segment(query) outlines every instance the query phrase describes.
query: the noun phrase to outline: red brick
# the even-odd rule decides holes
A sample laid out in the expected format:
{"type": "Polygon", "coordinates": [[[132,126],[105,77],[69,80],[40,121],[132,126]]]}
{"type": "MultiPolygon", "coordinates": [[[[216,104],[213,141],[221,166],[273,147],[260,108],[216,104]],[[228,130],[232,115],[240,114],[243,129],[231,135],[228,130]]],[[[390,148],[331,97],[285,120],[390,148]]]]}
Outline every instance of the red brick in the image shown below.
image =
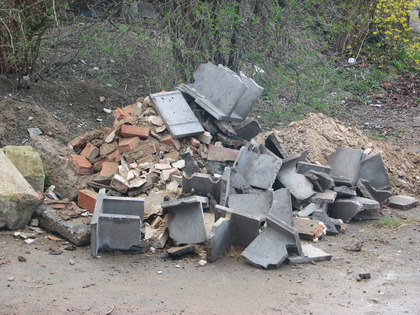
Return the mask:
{"type": "Polygon", "coordinates": [[[136,147],[140,145],[140,141],[141,141],[139,137],[131,137],[129,138],[125,138],[121,139],[118,146],[118,150],[121,154],[129,152],[136,148],[136,147]]]}
{"type": "Polygon", "coordinates": [[[53,207],[51,208],[58,210],[65,209],[67,206],[64,204],[55,204],[51,206],[53,207]]]}
{"type": "Polygon", "coordinates": [[[123,125],[121,128],[121,134],[122,136],[127,138],[130,137],[135,137],[137,136],[141,138],[142,139],[147,139],[149,136],[150,131],[149,128],[145,127],[136,126],[130,125],[123,125]]]}
{"type": "Polygon", "coordinates": [[[175,151],[168,153],[164,155],[165,159],[170,159],[176,161],[179,159],[179,152],[175,151]]]}
{"type": "Polygon", "coordinates": [[[156,159],[156,157],[152,156],[148,155],[150,156],[146,156],[141,158],[137,160],[136,161],[137,164],[150,163],[154,163],[156,159]]]}
{"type": "Polygon", "coordinates": [[[99,150],[96,146],[89,142],[90,143],[87,143],[85,147],[80,154],[89,160],[91,160],[95,159],[98,155],[99,154],[99,150]]]}
{"type": "Polygon", "coordinates": [[[112,162],[120,162],[121,160],[121,156],[119,151],[117,150],[114,151],[110,153],[106,156],[107,161],[112,162]]]}
{"type": "Polygon", "coordinates": [[[173,138],[169,135],[160,140],[160,142],[175,147],[178,151],[180,148],[180,143],[178,139],[173,138]]]}
{"type": "Polygon", "coordinates": [[[68,147],[70,147],[72,149],[77,146],[80,146],[82,144],[82,140],[87,134],[88,133],[83,133],[85,134],[82,134],[68,142],[68,147]]]}
{"type": "Polygon", "coordinates": [[[130,115],[126,111],[118,107],[113,112],[115,119],[115,120],[119,121],[124,119],[125,121],[130,115]]]}
{"type": "Polygon", "coordinates": [[[167,170],[171,169],[171,165],[170,164],[162,163],[158,163],[154,165],[154,168],[157,170],[167,170]]]}
{"type": "Polygon", "coordinates": [[[118,173],[118,167],[119,163],[117,162],[112,162],[106,161],[102,163],[102,168],[99,174],[100,176],[107,177],[113,176],[114,174],[118,173]]]}
{"type": "Polygon", "coordinates": [[[38,198],[41,202],[42,201],[44,200],[44,196],[42,192],[38,190],[36,192],[38,196],[38,198]]]}
{"type": "Polygon", "coordinates": [[[96,202],[98,195],[95,191],[87,189],[83,189],[78,191],[78,203],[77,201],[78,206],[87,210],[92,213],[94,212],[96,202]]]}
{"type": "Polygon", "coordinates": [[[123,109],[127,114],[131,115],[133,110],[133,105],[131,104],[132,105],[128,105],[123,108],[123,109]]]}
{"type": "Polygon", "coordinates": [[[92,166],[90,162],[83,156],[79,155],[71,155],[70,158],[70,164],[77,174],[84,175],[88,175],[92,173],[92,166]]]}

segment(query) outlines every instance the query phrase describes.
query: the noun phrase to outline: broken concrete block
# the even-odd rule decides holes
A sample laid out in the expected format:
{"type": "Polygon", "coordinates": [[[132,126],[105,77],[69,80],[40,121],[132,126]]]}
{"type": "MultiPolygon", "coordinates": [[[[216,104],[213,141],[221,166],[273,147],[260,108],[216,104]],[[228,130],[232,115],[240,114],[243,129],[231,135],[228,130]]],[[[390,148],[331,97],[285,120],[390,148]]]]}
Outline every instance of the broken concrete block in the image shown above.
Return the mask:
{"type": "Polygon", "coordinates": [[[286,153],[282,147],[280,143],[280,142],[275,134],[276,133],[271,133],[267,138],[265,141],[265,147],[272,152],[277,156],[283,159],[287,158],[287,154],[286,153]]]}
{"type": "Polygon", "coordinates": [[[392,208],[404,210],[407,210],[415,207],[419,205],[418,199],[417,201],[415,197],[400,195],[396,195],[398,196],[393,196],[389,198],[389,202],[388,206],[392,208]]]}
{"type": "Polygon", "coordinates": [[[252,189],[248,182],[245,180],[243,176],[234,169],[231,169],[231,187],[238,193],[244,194],[245,193],[249,193],[252,189]]]}
{"type": "Polygon", "coordinates": [[[237,136],[241,138],[249,141],[250,140],[256,136],[261,132],[261,128],[257,121],[256,122],[255,118],[250,117],[239,123],[233,126],[237,136]]]}
{"type": "MultiPolygon", "coordinates": [[[[244,214],[248,214],[258,218],[262,221],[268,214],[272,206],[273,200],[273,192],[271,189],[266,191],[262,191],[258,193],[240,194],[233,194],[229,196],[228,203],[229,208],[233,209],[238,213],[244,214]]],[[[277,208],[273,211],[280,211],[277,208]]]]}
{"type": "Polygon", "coordinates": [[[339,219],[343,220],[343,222],[347,223],[356,215],[364,209],[364,208],[363,204],[357,201],[348,199],[339,199],[341,200],[337,200],[331,205],[330,212],[330,216],[333,218],[339,219]]]}
{"type": "Polygon", "coordinates": [[[230,224],[229,218],[219,218],[213,225],[206,244],[207,257],[207,261],[212,262],[216,261],[229,247],[232,243],[231,239],[230,224]]]}
{"type": "Polygon", "coordinates": [[[234,161],[237,157],[239,151],[237,150],[232,149],[223,147],[213,146],[215,145],[210,145],[209,147],[207,159],[211,161],[216,161],[223,162],[234,161]]]}
{"type": "Polygon", "coordinates": [[[173,91],[169,92],[163,92],[150,95],[150,98],[156,110],[164,121],[170,133],[173,138],[180,138],[200,134],[204,132],[204,129],[185,100],[180,91],[173,91]]]}
{"type": "Polygon", "coordinates": [[[380,203],[375,200],[358,196],[354,197],[352,197],[349,199],[348,200],[360,202],[363,206],[364,210],[371,210],[380,209],[380,203]]]}
{"type": "MultiPolygon", "coordinates": [[[[196,103],[199,105],[215,118],[219,120],[227,120],[232,121],[231,115],[234,111],[239,101],[244,94],[248,87],[241,79],[238,75],[229,69],[221,65],[217,66],[209,62],[206,64],[200,64],[199,66],[193,75],[194,79],[194,83],[186,85],[187,84],[181,84],[178,89],[194,98],[196,103]]],[[[242,121],[246,117],[236,120],[242,121]]]]}
{"type": "Polygon", "coordinates": [[[361,162],[359,173],[359,178],[362,179],[367,180],[372,187],[379,190],[390,190],[391,186],[388,175],[382,160],[380,154],[376,154],[372,156],[365,159],[361,162]]]}
{"type": "Polygon", "coordinates": [[[291,158],[287,163],[283,163],[281,168],[277,175],[277,179],[286,187],[290,189],[291,194],[298,200],[305,200],[312,196],[315,192],[313,189],[313,184],[303,175],[296,172],[296,164],[301,156],[291,158]]]}
{"type": "Polygon", "coordinates": [[[105,195],[105,189],[101,189],[99,193],[91,223],[91,253],[94,258],[100,249],[105,245],[111,249],[118,250],[128,250],[134,246],[139,246],[140,242],[141,219],[144,217],[144,199],[140,198],[118,197],[109,197],[105,195]]]}
{"type": "Polygon", "coordinates": [[[354,187],[341,186],[337,186],[332,189],[337,193],[337,198],[349,198],[355,196],[357,196],[356,188],[354,187]]]}
{"type": "Polygon", "coordinates": [[[306,217],[311,215],[314,211],[318,210],[321,206],[320,204],[315,203],[311,203],[298,212],[298,216],[301,217],[306,217]]]}
{"type": "Polygon", "coordinates": [[[293,213],[291,196],[289,188],[285,188],[274,191],[273,196],[273,201],[269,213],[271,216],[276,218],[282,221],[291,226],[293,226],[293,213]]]}
{"type": "Polygon", "coordinates": [[[86,176],[81,176],[77,174],[69,164],[68,156],[75,153],[71,149],[52,138],[47,136],[34,136],[30,141],[31,146],[39,153],[43,162],[44,170],[45,174],[49,174],[51,182],[56,186],[56,191],[69,198],[70,199],[76,199],[80,189],[82,189],[83,183],[86,179],[86,176]]]}
{"type": "Polygon", "coordinates": [[[215,210],[215,219],[217,220],[220,218],[229,218],[231,244],[236,246],[247,247],[259,234],[260,227],[262,222],[260,217],[238,211],[234,209],[216,205],[215,210]]]}
{"type": "Polygon", "coordinates": [[[319,192],[323,192],[327,190],[333,189],[335,185],[334,180],[334,179],[327,174],[326,173],[320,172],[314,170],[310,170],[306,172],[305,171],[304,175],[314,186],[314,190],[319,192]]]}
{"type": "Polygon", "coordinates": [[[318,192],[316,193],[312,196],[309,199],[310,202],[319,204],[326,203],[332,203],[335,201],[337,194],[335,191],[330,190],[326,190],[323,192],[318,192]]]}
{"type": "Polygon", "coordinates": [[[282,163],[282,159],[270,155],[257,153],[252,150],[251,146],[247,148],[245,147],[241,148],[233,166],[244,178],[251,186],[263,189],[267,189],[272,188],[277,175],[281,167],[282,163]]]}
{"type": "Polygon", "coordinates": [[[42,161],[38,152],[37,152],[30,146],[7,146],[2,149],[7,157],[13,164],[21,174],[32,187],[36,191],[38,190],[42,192],[44,189],[44,171],[42,161]]]}
{"type": "Polygon", "coordinates": [[[337,219],[329,217],[326,212],[321,209],[313,212],[311,217],[314,220],[320,221],[324,223],[326,227],[326,234],[329,235],[335,235],[339,234],[342,224],[343,226],[343,222],[341,219],[337,219]]]}
{"type": "Polygon", "coordinates": [[[14,165],[6,156],[2,150],[0,150],[0,228],[4,227],[11,230],[24,228],[29,221],[32,214],[39,202],[38,195],[29,183],[25,179],[14,165]]]}
{"type": "MultiPolygon", "coordinates": [[[[197,194],[202,196],[206,196],[209,194],[220,204],[221,200],[222,188],[222,184],[223,178],[216,178],[208,174],[195,173],[189,178],[183,177],[182,186],[182,193],[189,193],[193,191],[197,194]]],[[[228,192],[224,192],[225,195],[228,192]]]]}
{"type": "Polygon", "coordinates": [[[359,149],[345,148],[337,148],[335,152],[328,157],[328,163],[331,167],[331,175],[335,181],[337,186],[343,185],[348,186],[353,186],[357,183],[360,166],[363,151],[359,149]]]}
{"type": "Polygon", "coordinates": [[[164,214],[169,213],[168,225],[169,235],[176,245],[200,243],[204,242],[206,239],[206,231],[204,223],[204,219],[202,203],[194,197],[168,201],[161,204],[164,214]]]}
{"type": "Polygon", "coordinates": [[[300,237],[304,239],[310,240],[315,242],[324,235],[326,234],[326,227],[324,223],[316,220],[313,220],[305,218],[294,217],[293,219],[294,223],[294,226],[298,232],[300,237]]]}
{"type": "Polygon", "coordinates": [[[243,252],[241,256],[245,258],[249,263],[266,269],[280,266],[288,256],[289,252],[299,255],[301,254],[301,248],[299,236],[296,229],[275,218],[268,216],[267,219],[267,225],[255,239],[243,252]]]}
{"type": "Polygon", "coordinates": [[[363,197],[364,197],[375,200],[381,203],[388,199],[392,195],[391,191],[387,190],[380,190],[373,187],[372,187],[368,181],[363,179],[359,179],[357,183],[357,187],[361,193],[363,197]]]}
{"type": "Polygon", "coordinates": [[[242,81],[247,87],[247,88],[238,101],[238,104],[234,108],[231,114],[231,119],[237,121],[242,121],[246,119],[250,112],[253,107],[258,100],[261,96],[264,90],[265,89],[260,86],[253,80],[245,75],[244,73],[240,72],[239,76],[242,81]]]}
{"type": "Polygon", "coordinates": [[[297,172],[301,174],[304,174],[309,171],[315,171],[321,173],[323,173],[329,175],[331,174],[331,167],[322,165],[299,161],[297,164],[297,172]]]}
{"type": "Polygon", "coordinates": [[[54,232],[59,234],[72,243],[78,246],[83,246],[89,244],[91,236],[91,229],[90,224],[91,218],[87,217],[81,217],[73,218],[69,220],[63,220],[59,214],[59,211],[55,210],[49,205],[42,205],[36,208],[35,213],[39,221],[39,226],[48,231],[54,232]]]}
{"type": "Polygon", "coordinates": [[[320,249],[315,247],[310,244],[303,244],[302,247],[302,255],[290,254],[287,259],[289,264],[300,264],[314,262],[330,261],[332,257],[332,255],[327,253],[320,249]]]}

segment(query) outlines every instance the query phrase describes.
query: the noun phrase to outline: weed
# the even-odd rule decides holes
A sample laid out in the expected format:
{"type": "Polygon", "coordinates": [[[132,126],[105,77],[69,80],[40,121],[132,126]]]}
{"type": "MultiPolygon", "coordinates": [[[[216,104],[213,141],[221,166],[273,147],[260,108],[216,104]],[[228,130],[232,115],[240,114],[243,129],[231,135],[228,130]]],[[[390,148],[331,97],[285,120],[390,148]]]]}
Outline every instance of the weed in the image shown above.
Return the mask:
{"type": "Polygon", "coordinates": [[[396,218],[388,217],[383,219],[378,223],[380,226],[387,227],[399,227],[403,224],[402,220],[396,218]]]}

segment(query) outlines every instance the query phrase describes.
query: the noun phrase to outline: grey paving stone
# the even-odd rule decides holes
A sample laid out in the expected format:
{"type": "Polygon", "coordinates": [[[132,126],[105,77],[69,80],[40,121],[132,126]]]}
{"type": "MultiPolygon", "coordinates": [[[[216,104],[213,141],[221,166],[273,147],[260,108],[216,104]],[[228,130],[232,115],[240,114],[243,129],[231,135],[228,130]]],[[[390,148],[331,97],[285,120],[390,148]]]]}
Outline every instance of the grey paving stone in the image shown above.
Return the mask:
{"type": "Polygon", "coordinates": [[[408,196],[402,195],[397,195],[389,198],[389,202],[388,206],[392,208],[404,210],[407,210],[415,207],[418,206],[419,202],[415,197],[408,196]]]}

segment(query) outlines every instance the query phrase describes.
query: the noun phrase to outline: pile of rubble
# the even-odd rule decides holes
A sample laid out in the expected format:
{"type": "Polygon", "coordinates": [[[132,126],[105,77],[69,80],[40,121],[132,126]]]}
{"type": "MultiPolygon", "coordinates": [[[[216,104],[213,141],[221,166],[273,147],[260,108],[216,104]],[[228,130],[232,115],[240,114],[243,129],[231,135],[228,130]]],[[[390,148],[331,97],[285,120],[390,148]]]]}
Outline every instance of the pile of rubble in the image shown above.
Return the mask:
{"type": "MultiPolygon", "coordinates": [[[[51,170],[64,169],[47,194],[52,200],[37,209],[40,224],[65,236],[77,245],[85,244],[90,233],[92,255],[96,256],[101,249],[107,248],[119,250],[159,248],[172,244],[171,254],[188,251],[192,246],[182,247],[177,246],[205,243],[207,260],[213,263],[232,245],[244,248],[242,255],[251,264],[265,268],[278,266],[286,260],[293,263],[330,259],[330,255],[310,245],[301,245],[300,238],[316,241],[325,234],[339,234],[352,219],[375,219],[379,217],[381,206],[388,203],[397,207],[409,208],[418,204],[414,198],[398,196],[391,197],[391,185],[380,154],[369,155],[359,148],[338,148],[327,157],[324,164],[307,162],[308,151],[291,156],[286,153],[276,132],[261,135],[258,123],[247,116],[264,90],[243,74],[238,75],[226,68],[208,63],[200,66],[194,76],[195,82],[189,85],[183,84],[174,91],[157,93],[138,100],[135,104],[114,110],[114,123],[112,127],[82,135],[69,142],[69,148],[59,150],[51,170]],[[86,233],[86,220],[93,214],[91,223],[86,233]],[[59,178],[67,177],[67,185],[61,185],[59,178]],[[77,207],[73,202],[75,188],[77,193],[77,207]],[[83,221],[69,223],[72,216],[83,221]],[[92,213],[81,212],[80,208],[92,213]]],[[[41,136],[34,136],[31,143],[40,151],[45,163],[52,153],[46,147],[53,146],[41,136]]]]}

